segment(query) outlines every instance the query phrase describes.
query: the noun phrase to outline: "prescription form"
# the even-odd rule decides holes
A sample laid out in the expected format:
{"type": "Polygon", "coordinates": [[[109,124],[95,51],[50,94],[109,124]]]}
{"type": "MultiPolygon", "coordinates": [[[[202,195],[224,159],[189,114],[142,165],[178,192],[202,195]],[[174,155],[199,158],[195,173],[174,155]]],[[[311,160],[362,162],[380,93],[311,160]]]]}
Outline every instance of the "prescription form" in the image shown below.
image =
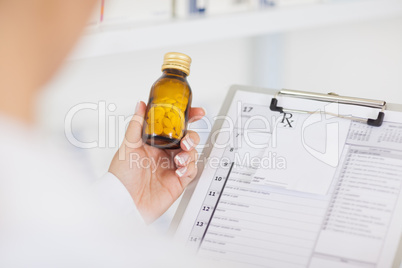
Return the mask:
{"type": "Polygon", "coordinates": [[[175,239],[200,256],[219,261],[223,264],[235,263],[250,267],[392,267],[401,237],[402,223],[402,112],[385,111],[385,121],[381,127],[371,127],[364,123],[322,114],[321,111],[372,118],[376,118],[379,111],[362,107],[288,98],[278,98],[281,106],[318,112],[313,114],[282,114],[270,111],[269,104],[273,95],[240,89],[234,93],[225,118],[221,117],[222,123],[220,131],[211,134],[212,148],[196,187],[189,201],[176,231],[175,239]]]}

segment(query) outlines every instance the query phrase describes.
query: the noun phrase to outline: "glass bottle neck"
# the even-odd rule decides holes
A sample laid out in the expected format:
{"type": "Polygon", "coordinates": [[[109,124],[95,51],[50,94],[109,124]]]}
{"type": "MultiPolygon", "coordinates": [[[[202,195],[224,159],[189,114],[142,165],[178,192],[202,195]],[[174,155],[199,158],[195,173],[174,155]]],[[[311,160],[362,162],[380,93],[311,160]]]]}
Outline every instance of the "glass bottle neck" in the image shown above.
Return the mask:
{"type": "Polygon", "coordinates": [[[164,75],[175,76],[183,78],[187,78],[187,74],[182,71],[176,69],[171,68],[163,70],[163,73],[164,75]]]}

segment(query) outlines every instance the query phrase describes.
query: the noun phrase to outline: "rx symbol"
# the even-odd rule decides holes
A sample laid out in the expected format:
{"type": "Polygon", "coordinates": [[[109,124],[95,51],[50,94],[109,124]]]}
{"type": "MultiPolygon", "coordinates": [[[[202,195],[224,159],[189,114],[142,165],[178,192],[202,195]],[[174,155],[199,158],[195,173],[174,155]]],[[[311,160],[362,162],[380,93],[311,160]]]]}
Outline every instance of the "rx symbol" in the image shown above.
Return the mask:
{"type": "Polygon", "coordinates": [[[283,116],[281,123],[282,125],[283,123],[283,127],[286,127],[293,128],[292,123],[295,121],[290,119],[294,116],[292,114],[288,113],[284,113],[283,116]]]}

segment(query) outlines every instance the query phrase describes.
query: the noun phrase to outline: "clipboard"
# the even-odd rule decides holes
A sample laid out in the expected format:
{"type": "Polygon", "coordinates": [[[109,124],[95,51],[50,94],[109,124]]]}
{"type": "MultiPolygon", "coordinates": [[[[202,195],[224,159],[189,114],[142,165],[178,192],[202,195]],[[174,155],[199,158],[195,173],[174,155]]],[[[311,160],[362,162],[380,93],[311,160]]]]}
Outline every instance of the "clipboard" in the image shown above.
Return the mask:
{"type": "MultiPolygon", "coordinates": [[[[332,93],[327,95],[301,91],[284,90],[280,91],[272,89],[268,89],[238,85],[234,85],[229,90],[225,100],[220,110],[219,115],[226,115],[236,92],[241,91],[266,94],[275,96],[271,101],[271,103],[267,103],[271,110],[281,113],[288,111],[304,113],[314,113],[314,111],[302,111],[289,108],[280,107],[278,100],[276,97],[282,95],[282,96],[316,100],[317,101],[336,102],[353,105],[360,105],[379,110],[378,117],[374,119],[368,118],[357,118],[349,116],[343,118],[365,122],[369,125],[379,127],[381,127],[384,120],[384,110],[402,112],[402,105],[398,104],[388,104],[384,101],[369,100],[360,98],[342,97],[332,93]]],[[[206,163],[198,163],[197,165],[199,171],[194,181],[189,185],[184,194],[170,226],[169,233],[172,237],[174,235],[186,210],[188,204],[196,188],[206,163]]],[[[398,249],[392,267],[399,268],[402,260],[402,239],[400,239],[398,249]]],[[[223,122],[218,121],[214,123],[211,133],[221,129],[223,122]]],[[[205,157],[209,156],[213,146],[206,146],[202,153],[205,157]]],[[[207,140],[207,144],[211,144],[211,134],[207,140]]]]}
{"type": "Polygon", "coordinates": [[[351,115],[352,116],[348,116],[336,114],[337,115],[332,114],[332,115],[343,118],[362,122],[366,123],[371,126],[380,127],[384,120],[384,111],[386,108],[386,101],[366,99],[353,97],[341,96],[335,93],[331,93],[325,94],[310,92],[294,90],[288,90],[284,89],[277,92],[274,98],[272,98],[270,106],[271,111],[274,111],[282,113],[288,112],[313,114],[317,111],[298,110],[281,107],[278,106],[278,101],[277,97],[280,96],[290,97],[302,99],[308,99],[317,101],[328,102],[334,102],[342,104],[355,105],[373,108],[374,109],[381,109],[376,119],[366,118],[362,118],[351,115]]]}

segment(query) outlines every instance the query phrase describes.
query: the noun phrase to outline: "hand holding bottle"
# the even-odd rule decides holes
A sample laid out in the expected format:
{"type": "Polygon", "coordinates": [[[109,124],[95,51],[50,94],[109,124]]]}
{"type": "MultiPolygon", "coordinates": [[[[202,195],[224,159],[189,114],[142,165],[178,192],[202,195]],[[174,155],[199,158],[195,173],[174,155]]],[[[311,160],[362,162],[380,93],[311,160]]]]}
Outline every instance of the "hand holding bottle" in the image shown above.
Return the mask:
{"type": "MultiPolygon", "coordinates": [[[[192,131],[187,131],[187,133],[180,143],[180,149],[173,150],[169,149],[160,149],[149,145],[143,142],[142,137],[142,133],[146,108],[145,103],[141,102],[137,105],[136,112],[129,125],[122,145],[114,157],[110,166],[109,171],[117,177],[127,189],[144,219],[149,223],[155,220],[165,212],[177,199],[182,193],[187,185],[195,178],[197,171],[196,167],[197,153],[195,149],[199,142],[199,138],[198,134],[192,131]]],[[[206,114],[202,108],[189,108],[189,122],[193,122],[202,118],[206,114]]]]}

